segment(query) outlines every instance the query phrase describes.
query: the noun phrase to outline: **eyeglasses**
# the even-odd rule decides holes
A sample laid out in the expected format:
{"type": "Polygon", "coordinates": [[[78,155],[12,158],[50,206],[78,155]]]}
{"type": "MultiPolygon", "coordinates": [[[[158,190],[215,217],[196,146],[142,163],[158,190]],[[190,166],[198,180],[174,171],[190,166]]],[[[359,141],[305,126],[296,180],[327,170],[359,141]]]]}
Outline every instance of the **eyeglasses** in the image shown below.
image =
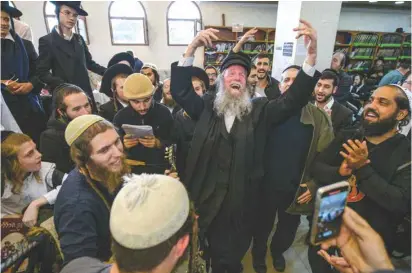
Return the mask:
{"type": "Polygon", "coordinates": [[[71,11],[65,10],[63,11],[60,12],[60,13],[68,17],[74,17],[76,19],[78,18],[79,14],[70,12],[71,11]]]}
{"type": "Polygon", "coordinates": [[[218,75],[215,73],[207,73],[208,77],[215,77],[218,75]]]}

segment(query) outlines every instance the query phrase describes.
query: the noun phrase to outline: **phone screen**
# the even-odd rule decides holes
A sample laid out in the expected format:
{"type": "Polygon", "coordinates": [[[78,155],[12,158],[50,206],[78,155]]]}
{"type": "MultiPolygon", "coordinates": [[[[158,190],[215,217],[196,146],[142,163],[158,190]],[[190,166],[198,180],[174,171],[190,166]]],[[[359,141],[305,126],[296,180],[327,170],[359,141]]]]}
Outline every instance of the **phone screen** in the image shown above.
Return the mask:
{"type": "Polygon", "coordinates": [[[314,240],[314,243],[317,244],[321,242],[337,236],[339,234],[342,221],[342,215],[344,211],[346,205],[346,201],[348,194],[348,187],[342,187],[323,193],[320,201],[319,212],[316,221],[316,232],[314,240]]]}

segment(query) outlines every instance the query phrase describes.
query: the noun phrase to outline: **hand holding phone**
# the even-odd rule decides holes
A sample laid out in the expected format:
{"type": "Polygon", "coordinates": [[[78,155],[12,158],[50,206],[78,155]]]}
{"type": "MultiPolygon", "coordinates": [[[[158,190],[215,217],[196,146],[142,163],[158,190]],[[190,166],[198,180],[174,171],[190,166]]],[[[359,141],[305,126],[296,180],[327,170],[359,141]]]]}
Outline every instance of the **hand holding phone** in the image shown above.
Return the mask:
{"type": "Polygon", "coordinates": [[[346,206],[346,202],[349,191],[349,182],[343,181],[334,184],[319,188],[316,196],[315,211],[313,217],[311,232],[311,243],[314,245],[318,245],[323,242],[339,235],[342,222],[342,215],[346,206]]]}

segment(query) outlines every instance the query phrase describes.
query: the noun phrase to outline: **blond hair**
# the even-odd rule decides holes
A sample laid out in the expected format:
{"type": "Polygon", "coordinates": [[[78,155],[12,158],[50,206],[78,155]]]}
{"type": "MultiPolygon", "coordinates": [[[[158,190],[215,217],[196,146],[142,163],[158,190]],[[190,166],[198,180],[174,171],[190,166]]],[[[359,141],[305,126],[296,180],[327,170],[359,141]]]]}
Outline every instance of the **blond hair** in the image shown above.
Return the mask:
{"type": "MultiPolygon", "coordinates": [[[[18,133],[12,133],[2,142],[1,147],[1,173],[2,185],[7,181],[12,184],[12,193],[17,194],[21,193],[27,171],[23,170],[18,159],[18,153],[20,149],[21,145],[32,140],[29,136],[24,134],[18,133]]],[[[37,182],[42,183],[38,172],[33,172],[34,176],[37,182]]]]}

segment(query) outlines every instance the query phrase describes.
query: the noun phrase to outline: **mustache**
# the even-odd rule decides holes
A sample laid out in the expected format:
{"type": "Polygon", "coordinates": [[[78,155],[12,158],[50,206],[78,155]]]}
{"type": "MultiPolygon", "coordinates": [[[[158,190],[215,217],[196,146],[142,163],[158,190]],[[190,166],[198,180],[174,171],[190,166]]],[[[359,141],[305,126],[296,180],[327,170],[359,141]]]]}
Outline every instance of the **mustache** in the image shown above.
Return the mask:
{"type": "Polygon", "coordinates": [[[260,73],[264,73],[267,71],[263,69],[258,69],[257,72],[260,73]]]}
{"type": "Polygon", "coordinates": [[[372,113],[375,114],[378,118],[379,116],[379,114],[377,113],[378,112],[373,109],[368,109],[365,111],[365,115],[370,114],[368,113],[372,113]]]}

